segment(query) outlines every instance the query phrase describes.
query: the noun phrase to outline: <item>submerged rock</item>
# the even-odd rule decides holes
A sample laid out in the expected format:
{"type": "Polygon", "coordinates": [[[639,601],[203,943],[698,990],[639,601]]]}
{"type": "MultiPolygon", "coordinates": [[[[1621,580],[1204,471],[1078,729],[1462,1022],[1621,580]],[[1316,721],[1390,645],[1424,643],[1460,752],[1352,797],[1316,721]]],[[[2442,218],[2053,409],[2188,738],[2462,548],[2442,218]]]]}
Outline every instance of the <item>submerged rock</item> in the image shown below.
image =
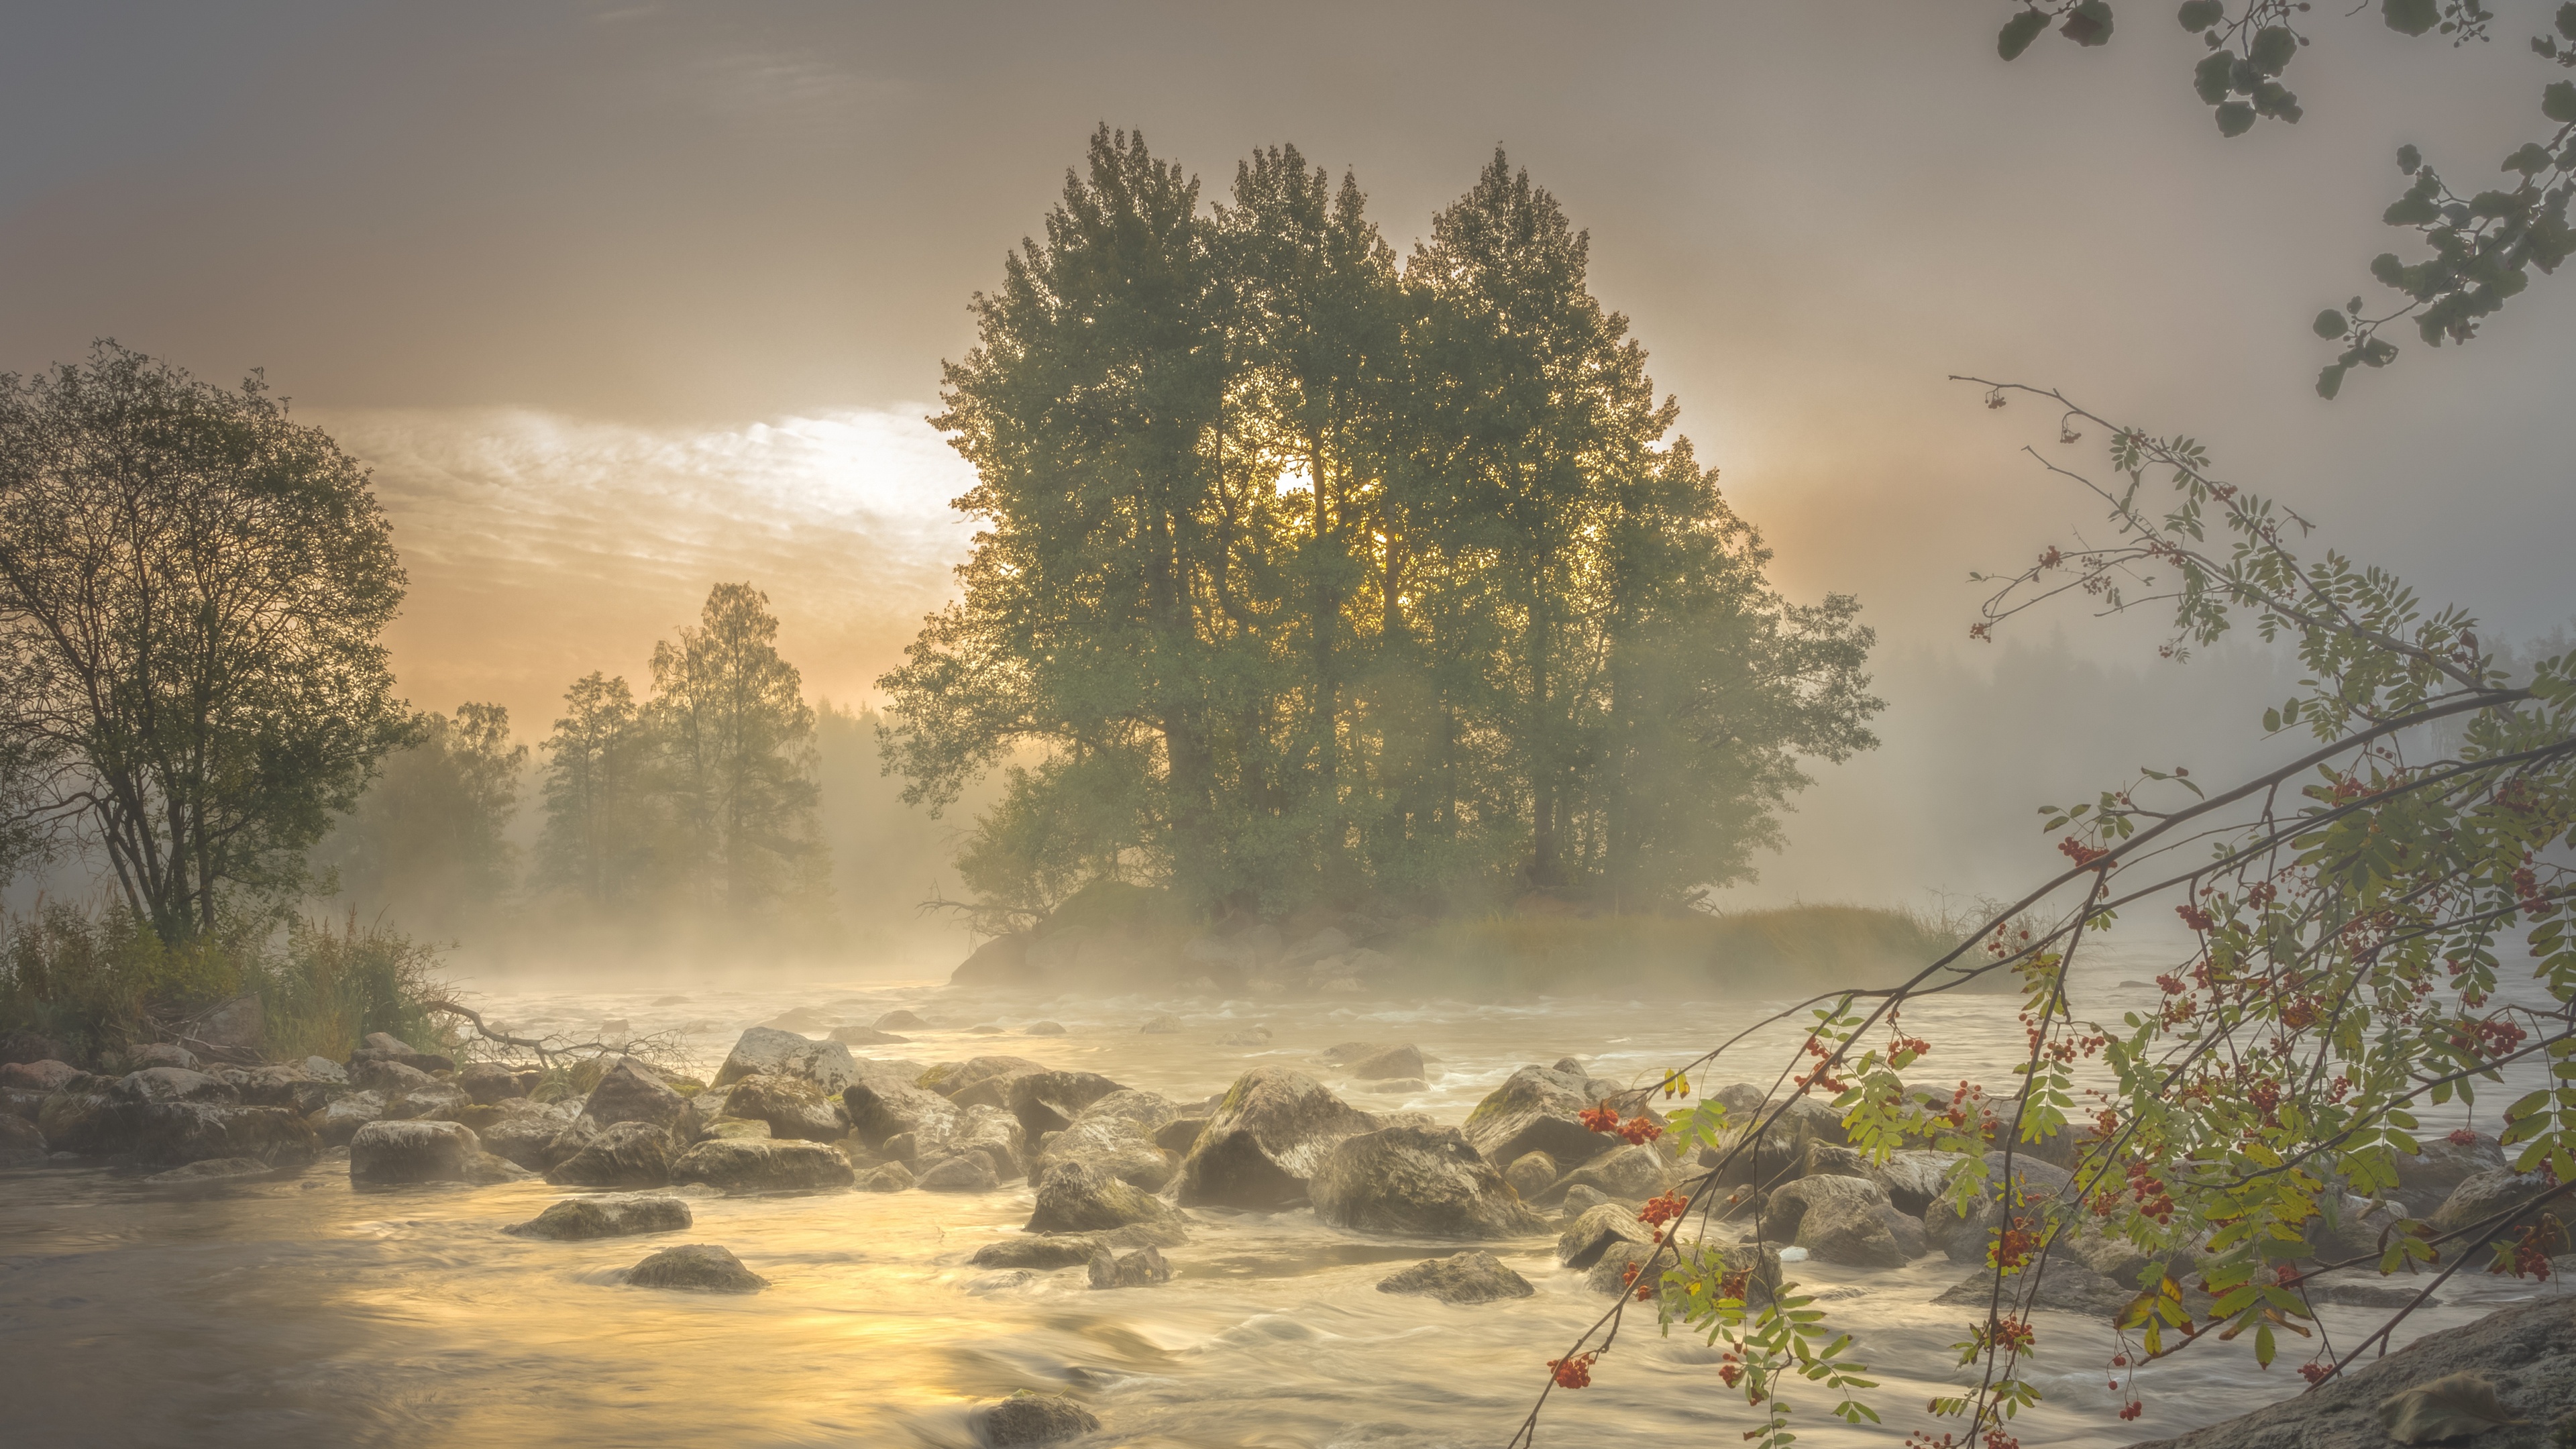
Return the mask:
{"type": "Polygon", "coordinates": [[[732,1139],[713,1139],[691,1146],[673,1165],[670,1178],[677,1183],[702,1183],[731,1192],[805,1191],[851,1186],[856,1175],[845,1155],[830,1146],[811,1142],[732,1139]]]}
{"type": "Polygon", "coordinates": [[[745,1267],[731,1251],[718,1245],[694,1244],[668,1248],[647,1257],[625,1273],[626,1284],[637,1287],[742,1293],[757,1292],[771,1285],[767,1279],[745,1267]]]}
{"type": "Polygon", "coordinates": [[[675,1197],[632,1194],[605,1194],[596,1196],[569,1198],[556,1202],[532,1220],[503,1228],[509,1234],[546,1240],[567,1241],[683,1230],[693,1225],[693,1216],[686,1203],[675,1197]]]}
{"type": "Polygon", "coordinates": [[[1177,1190],[1179,1202],[1269,1210],[1285,1207],[1305,1197],[1309,1180],[1340,1141],[1379,1127],[1376,1118],[1348,1106],[1312,1078],[1279,1066],[1260,1066],[1242,1075],[1223,1098],[1182,1165],[1177,1190]]]}
{"type": "Polygon", "coordinates": [[[1101,1289],[1158,1286],[1168,1282],[1172,1275],[1171,1266],[1156,1247],[1148,1246],[1122,1256],[1114,1255],[1105,1247],[1097,1247],[1088,1262],[1088,1279],[1091,1289],[1101,1289]]]}
{"type": "Polygon", "coordinates": [[[1503,1238],[1544,1232],[1546,1223],[1522,1204],[1500,1176],[1456,1128],[1399,1126],[1347,1137],[1333,1148],[1307,1185],[1319,1221],[1356,1230],[1455,1238],[1503,1238]]]}
{"type": "Polygon", "coordinates": [[[1019,1446],[1041,1445],[1091,1434],[1101,1426],[1098,1418],[1073,1400],[1058,1394],[1041,1394],[1024,1390],[1011,1397],[974,1411],[970,1419],[981,1443],[995,1449],[1015,1449],[1019,1446]]]}
{"type": "Polygon", "coordinates": [[[150,1175],[146,1181],[177,1186],[202,1183],[265,1178],[276,1174],[278,1169],[259,1159],[247,1157],[205,1159],[150,1175]]]}
{"type": "Polygon", "coordinates": [[[1536,1290],[1527,1280],[1485,1250],[1476,1250],[1424,1261],[1379,1281],[1378,1292],[1432,1296],[1445,1302],[1464,1305],[1534,1296],[1536,1290]]]}
{"type": "Polygon", "coordinates": [[[1057,1235],[1036,1235],[1006,1238],[982,1245],[969,1260],[969,1266],[990,1269],[1028,1269],[1042,1271],[1085,1265],[1109,1247],[1106,1235],[1065,1234],[1057,1235]]]}

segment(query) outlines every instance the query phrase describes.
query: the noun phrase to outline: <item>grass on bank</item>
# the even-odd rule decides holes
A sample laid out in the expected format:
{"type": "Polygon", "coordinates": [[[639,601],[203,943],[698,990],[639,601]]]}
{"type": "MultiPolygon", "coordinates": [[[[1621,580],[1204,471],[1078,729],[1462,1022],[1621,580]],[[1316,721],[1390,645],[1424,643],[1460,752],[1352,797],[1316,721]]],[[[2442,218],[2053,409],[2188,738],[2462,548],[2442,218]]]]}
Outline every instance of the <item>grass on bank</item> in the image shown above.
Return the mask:
{"type": "Polygon", "coordinates": [[[259,935],[241,930],[166,944],[145,924],[121,910],[85,911],[58,902],[7,920],[0,948],[0,1035],[25,1029],[62,1044],[82,1066],[130,1045],[169,1038],[184,1022],[244,994],[261,998],[265,1056],[291,1061],[311,1054],[343,1059],[366,1032],[385,1031],[425,1047],[441,1039],[446,1025],[420,1006],[444,993],[433,973],[436,951],[381,923],[296,919],[259,935]]]}

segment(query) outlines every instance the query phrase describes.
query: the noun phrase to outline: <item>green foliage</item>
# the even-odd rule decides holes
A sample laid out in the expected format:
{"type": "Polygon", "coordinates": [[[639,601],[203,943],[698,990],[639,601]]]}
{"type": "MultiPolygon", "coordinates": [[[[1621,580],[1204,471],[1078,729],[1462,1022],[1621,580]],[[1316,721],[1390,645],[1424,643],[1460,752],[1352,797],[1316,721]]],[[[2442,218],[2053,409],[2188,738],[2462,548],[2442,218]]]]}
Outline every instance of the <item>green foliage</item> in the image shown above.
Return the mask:
{"type": "Polygon", "coordinates": [[[126,905],[170,941],[212,930],[239,903],[280,904],[302,881],[305,852],[356,799],[381,756],[405,735],[380,634],[400,603],[404,580],[365,471],[319,430],[294,424],[255,374],[237,390],[221,389],[105,341],[85,365],[0,380],[0,759],[36,786],[38,816],[52,829],[79,827],[102,848],[126,905]]]}
{"type": "Polygon", "coordinates": [[[131,912],[117,908],[91,913],[53,902],[8,923],[0,955],[0,1033],[25,1028],[61,1042],[83,1063],[133,1043],[158,1040],[199,1012],[247,993],[262,1000],[267,1055],[288,1061],[310,1054],[344,1058],[366,1032],[387,1031],[422,1045],[440,1041],[443,1025],[423,1008],[445,990],[432,974],[435,952],[382,925],[290,920],[283,932],[264,936],[240,923],[167,943],[131,912]]]}
{"type": "MultiPolygon", "coordinates": [[[[2171,658],[2244,626],[2295,649],[2307,673],[2299,697],[2264,711],[2266,732],[2305,732],[2300,751],[2275,769],[2214,789],[2182,770],[2149,770],[2087,802],[2041,809],[2070,865],[1893,991],[1826,993],[1786,1079],[1795,1092],[1830,1096],[1854,1147],[1877,1158],[1919,1143],[1974,1154],[2072,1148],[2072,1185],[2050,1198],[2026,1196],[1970,1155],[1932,1211],[1962,1212],[1997,1189],[2008,1194],[1987,1245],[1999,1296],[1960,1348],[1980,1380],[1933,1410],[1967,1422],[1931,1444],[1983,1443],[2041,1392],[2018,1362],[2041,1349],[2027,1316],[2049,1245],[2080,1232],[2125,1242],[2157,1265],[2188,1263],[2211,1304],[2196,1319],[2173,1269],[2153,1268],[2121,1320],[2120,1364],[2235,1341],[2267,1368],[2294,1337],[2323,1345],[2302,1280],[2322,1267],[2375,1263],[2387,1272],[2491,1262],[2497,1272],[2531,1272],[2539,1249],[2526,1242],[2478,1251],[2523,1208],[2445,1230],[2398,1215],[2361,1244],[2349,1237],[2348,1194],[2384,1208],[2402,1159],[2422,1152],[2423,1108],[2472,1102],[2510,1068],[2545,1070],[2547,1083],[2503,1106],[2499,1135],[2517,1168],[2576,1185],[2576,653],[2558,651],[2516,662],[2482,645],[2463,610],[2427,606],[2392,573],[2294,547],[2309,524],[2275,502],[2217,477],[2200,442],[2114,425],[2050,392],[2035,393],[2061,412],[2057,428],[2098,427],[2110,437],[2111,481],[2057,468],[2104,503],[2120,541],[2079,551],[2049,550],[1990,599],[1977,636],[2044,600],[2074,594],[2119,611],[2146,603],[2172,609],[2171,658]],[[1899,1025],[1909,999],[1953,986],[1971,949],[1974,970],[2016,982],[2030,1048],[2008,1102],[1905,1079],[1929,1048],[1899,1025]],[[2128,912],[2169,907],[2192,932],[2193,947],[2157,980],[2157,1004],[2102,1022],[2070,988],[2072,963],[2128,912]],[[2527,972],[2540,997],[2505,990],[2507,972],[2527,972]]],[[[1721,1155],[1678,1208],[1706,1212],[1710,1185],[1781,1110],[1740,1123],[1704,1104],[1675,1113],[1672,1131],[1721,1155]]],[[[2329,1378],[2386,1336],[2381,1332],[2318,1354],[2309,1375],[2329,1378]]],[[[1663,1074],[1671,1091],[1708,1076],[1723,1046],[1663,1074]]],[[[1767,1402],[1751,1438],[1778,1431],[1781,1406],[1767,1402]]],[[[2036,390],[1995,387],[1990,405],[2036,390]]]]}
{"type": "MultiPolygon", "coordinates": [[[[2546,134],[2517,143],[2498,168],[2513,180],[2501,187],[2455,193],[2412,144],[2399,149],[2399,165],[2413,183],[2383,214],[2384,223],[2414,231],[2428,254],[2412,262],[2384,253],[2370,265],[2374,280],[2401,295],[2389,310],[2372,316],[2357,297],[2341,313],[2319,312],[2314,325],[2319,336],[2345,344],[2336,359],[2320,371],[2315,390],[2334,399],[2352,368],[2382,369],[2396,358],[2399,348],[2378,334],[2389,323],[2410,319],[2427,346],[2470,341],[2482,321],[2528,287],[2533,272],[2551,275],[2576,249],[2567,207],[2576,194],[2576,82],[2561,80],[2543,86],[2539,108],[2546,134]]],[[[2299,28],[2309,7],[2294,0],[2186,0],[2176,17],[2209,48],[2193,69],[2193,88],[2225,137],[2244,135],[2263,117],[2295,123],[2303,115],[2297,98],[2278,80],[2309,41],[2299,28]]],[[[2388,29],[2410,36],[2437,34],[2456,46],[2487,40],[2495,15],[2479,0],[2383,0],[2380,17],[2388,29]]],[[[2093,0],[2047,0],[2016,13],[2006,25],[2000,50],[2007,61],[2019,55],[2054,17],[2065,19],[2064,32],[2084,45],[2103,44],[2109,30],[2092,31],[2093,0]]],[[[2576,68],[2576,6],[2562,4],[2553,18],[2555,32],[2530,37],[2530,52],[2553,65],[2576,68]]]]}
{"type": "Polygon", "coordinates": [[[802,697],[800,673],[775,650],[777,622],[764,595],[747,583],[714,585],[695,624],[657,645],[652,661],[656,694],[639,707],[625,681],[593,672],[566,690],[566,711],[543,744],[545,821],[537,852],[537,880],[605,910],[663,912],[692,904],[738,924],[756,920],[812,928],[829,912],[829,860],[816,817],[815,713],[802,697]]]}
{"type": "Polygon", "coordinates": [[[942,426],[978,474],[960,506],[984,521],[956,604],[930,619],[887,688],[886,749],[912,800],[941,810],[987,770],[1007,768],[1005,801],[977,824],[959,864],[988,906],[1035,911],[1093,879],[1169,883],[1197,910],[1262,914],[1373,898],[1472,909],[1528,889],[1647,908],[1747,874],[1807,756],[1836,760],[1871,744],[1863,664],[1871,639],[1849,599],[1790,606],[1763,581],[1769,554],[1672,427],[1625,322],[1587,291],[1588,245],[1549,196],[1498,156],[1400,271],[1349,177],[1335,188],[1290,147],[1259,152],[1239,168],[1229,204],[1202,209],[1196,183],[1133,137],[1102,130],[1036,243],[1008,259],[1003,287],[976,300],[980,344],[948,371],[942,426]]]}
{"type": "Polygon", "coordinates": [[[530,753],[525,745],[511,744],[508,711],[498,704],[460,704],[454,717],[430,713],[415,718],[409,743],[385,757],[377,780],[313,852],[312,863],[355,913],[382,911],[416,929],[447,938],[489,915],[513,887],[517,852],[504,836],[517,810],[520,777],[530,753]]]}

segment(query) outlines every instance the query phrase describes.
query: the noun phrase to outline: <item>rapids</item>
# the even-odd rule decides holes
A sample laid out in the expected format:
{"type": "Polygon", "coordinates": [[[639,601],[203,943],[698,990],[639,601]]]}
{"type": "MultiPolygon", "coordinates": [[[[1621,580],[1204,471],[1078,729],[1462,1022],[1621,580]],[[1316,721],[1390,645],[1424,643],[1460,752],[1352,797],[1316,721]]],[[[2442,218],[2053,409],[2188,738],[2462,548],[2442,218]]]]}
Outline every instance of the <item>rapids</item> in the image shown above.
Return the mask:
{"type": "MultiPolygon", "coordinates": [[[[686,1234],[562,1244],[501,1234],[565,1194],[540,1182],[354,1194],[338,1152],[298,1179],[181,1192],[93,1166],[0,1172],[0,1439],[32,1446],[970,1445],[973,1405],[1022,1387],[1073,1392],[1104,1420],[1099,1441],[1138,1446],[1499,1446],[1514,1432],[1553,1358],[1608,1305],[1554,1261],[1552,1237],[1492,1246],[1539,1289],[1534,1298],[1462,1308],[1374,1291],[1386,1273],[1457,1244],[1368,1238],[1322,1227],[1303,1209],[1271,1216],[1204,1211],[1167,1287],[1093,1292],[1078,1268],[1030,1277],[968,1268],[975,1247],[1016,1230],[1030,1209],[1026,1182],[978,1197],[916,1193],[691,1199],[697,1226],[686,1234]],[[679,1239],[724,1244],[775,1286],[743,1298],[627,1289],[616,1272],[679,1239]]],[[[934,1061],[998,1052],[1091,1070],[1183,1100],[1203,1098],[1265,1059],[1310,1070],[1364,1109],[1417,1108],[1454,1123],[1516,1067],[1579,1054],[1601,1077],[1653,1073],[1742,1028],[1775,1004],[1566,998],[1520,1003],[1013,998],[920,984],[832,981],[750,989],[733,983],[645,990],[485,991],[488,1014],[513,1026],[588,1035],[606,1018],[683,1034],[689,1053],[710,1069],[741,1030],[798,1007],[862,1025],[903,1006],[938,1023],[906,1044],[853,1051],[934,1061]],[[1435,1060],[1429,1090],[1393,1097],[1342,1082],[1315,1053],[1346,1039],[1414,1042],[1435,1060]],[[1259,1024],[1275,1034],[1265,1047],[1218,1046],[1218,1038],[1259,1024]],[[1138,1024],[1168,1010],[1188,1025],[1179,1034],[1140,1034],[1138,1024]],[[1063,1037],[1019,1034],[1042,1017],[1071,1028],[1063,1037]]],[[[2264,1373],[2240,1345],[2205,1344],[2139,1373],[2145,1417],[2123,1424],[2103,1373],[2112,1335],[2099,1321],[2042,1310],[2034,1375],[2050,1398],[2016,1425],[2026,1445],[2115,1446],[2225,1418],[2298,1391],[2299,1339],[2264,1373]]],[[[1927,1422],[1923,1401],[1960,1383],[1965,1313],[1929,1301],[1966,1271],[1935,1255],[1895,1273],[1801,1263],[1794,1269],[1875,1372],[1884,1427],[1836,1423],[1822,1393],[1794,1395],[1793,1425],[1807,1445],[1894,1444],[1927,1422]]],[[[1539,1443],[1737,1444],[1752,1415],[1717,1383],[1712,1349],[1636,1318],[1597,1369],[1593,1388],[1553,1398],[1539,1443]]],[[[1907,1030],[1935,1042],[1918,1079],[2003,1084],[2023,1041],[2008,998],[1930,1000],[1906,1011],[1907,1030]]],[[[2085,1016],[2146,1004],[2158,956],[2110,951],[2078,973],[2085,1016]]],[[[2462,1272],[2399,1341],[2556,1288],[2462,1272]]],[[[1788,1027],[1739,1048],[1741,1067],[1706,1074],[1710,1087],[1778,1066],[1797,1037],[1788,1027]]],[[[2383,1315],[2329,1306],[2324,1327],[2348,1344],[2383,1315]]],[[[2456,1125],[2457,1106],[2426,1113],[2428,1132],[2456,1125]]]]}

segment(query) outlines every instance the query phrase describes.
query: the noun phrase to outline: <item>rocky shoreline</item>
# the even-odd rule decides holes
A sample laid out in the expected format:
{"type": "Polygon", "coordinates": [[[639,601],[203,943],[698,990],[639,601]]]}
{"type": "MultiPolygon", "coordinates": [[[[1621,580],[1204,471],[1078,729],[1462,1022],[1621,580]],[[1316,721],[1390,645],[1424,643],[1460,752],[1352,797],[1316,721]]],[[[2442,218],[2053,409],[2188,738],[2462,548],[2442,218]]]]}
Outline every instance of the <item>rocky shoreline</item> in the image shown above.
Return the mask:
{"type": "MultiPolygon", "coordinates": [[[[573,1193],[507,1232],[543,1242],[686,1233],[696,1195],[838,1192],[984,1193],[1023,1182],[1033,1201],[1023,1232],[985,1245],[969,1261],[988,1288],[1062,1272],[1099,1291],[1151,1289],[1189,1272],[1196,1241],[1235,1214],[1305,1209],[1336,1231],[1455,1242],[1459,1249],[1390,1272],[1379,1291],[1470,1305],[1528,1297],[1533,1286],[1479,1246],[1557,1237],[1555,1257],[1603,1295],[1619,1293],[1653,1246],[1639,1206],[1706,1170],[1672,1158],[1666,1141],[1626,1142],[1588,1127],[1580,1114],[1627,1090],[1571,1058],[1520,1067],[1457,1121],[1352,1107],[1328,1082],[1372,1090],[1416,1084],[1439,1065],[1409,1042],[1342,1042],[1300,1066],[1260,1063],[1207,1096],[1182,1099],[1000,1053],[941,1063],[851,1052],[895,1046],[920,1019],[899,1011],[822,1039],[773,1026],[747,1029],[704,1084],[630,1057],[594,1057],[566,1076],[445,1058],[378,1034],[344,1060],[248,1065],[202,1060],[173,1045],[141,1048],[112,1076],[52,1059],[0,1063],[0,1167],[103,1164],[173,1187],[345,1167],[352,1187],[369,1191],[543,1180],[573,1193]]],[[[1984,1302],[1987,1211],[1966,1218],[1930,1208],[1957,1156],[1915,1149],[1875,1163],[1849,1147],[1831,1110],[1802,1102],[1722,1176],[1729,1202],[1712,1241],[1768,1278],[1786,1258],[1885,1270],[1946,1256],[1964,1275],[1941,1301],[1984,1302]]],[[[2479,1216],[2539,1185],[2506,1172],[2492,1139],[2440,1140],[2408,1167],[2395,1206],[2439,1220],[2479,1216]]],[[[2060,1245],[2044,1274],[2041,1305],[2100,1317],[2126,1305],[2148,1260],[2124,1242],[2080,1235],[2060,1245]]],[[[759,1293],[768,1279],[719,1244],[687,1244],[645,1256],[622,1276],[634,1288],[759,1293]]],[[[979,1419],[988,1443],[1030,1443],[1095,1422],[1081,1405],[1039,1394],[994,1402],[979,1419]]],[[[2045,1196],[2068,1183],[2056,1143],[2015,1161],[2022,1190],[2045,1196]]],[[[2375,1274],[2311,1285],[2324,1301],[2374,1302],[2375,1274]]],[[[1759,1090],[1741,1085],[1716,1093],[1742,1116],[1762,1103],[1759,1090]]],[[[2358,1213],[2332,1232],[2375,1235],[2375,1219],[2358,1213]]]]}

